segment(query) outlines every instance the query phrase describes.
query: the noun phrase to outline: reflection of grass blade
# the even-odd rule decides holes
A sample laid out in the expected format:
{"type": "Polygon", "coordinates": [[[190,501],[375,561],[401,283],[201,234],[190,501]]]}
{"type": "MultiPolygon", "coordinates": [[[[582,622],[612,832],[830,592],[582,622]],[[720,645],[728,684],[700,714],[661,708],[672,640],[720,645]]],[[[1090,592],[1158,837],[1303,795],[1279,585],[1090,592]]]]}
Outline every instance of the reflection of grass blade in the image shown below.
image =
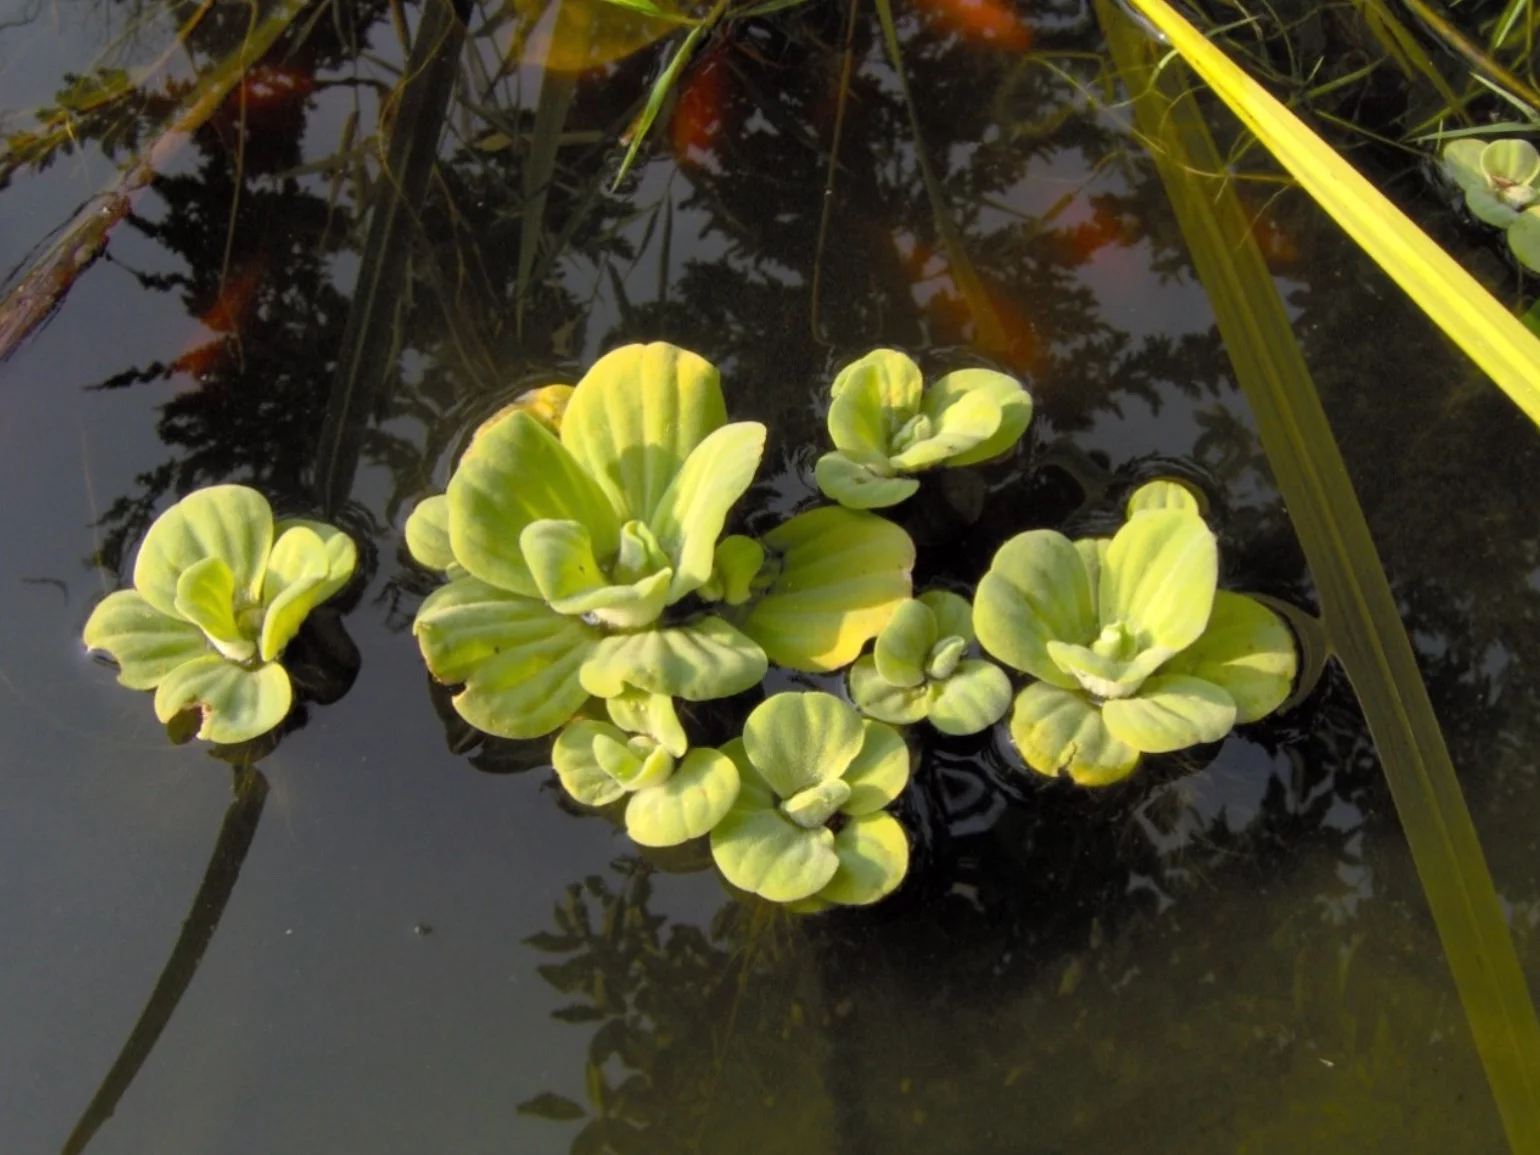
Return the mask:
{"type": "Polygon", "coordinates": [[[57,239],[0,302],[0,361],[8,357],[61,303],[81,273],[104,251],[111,229],[128,214],[133,196],[149,184],[195,131],[219,108],[249,67],[267,53],[304,7],[307,0],[286,0],[253,27],[234,52],[204,73],[188,94],[181,108],[147,150],[119,176],[113,185],[84,204],[57,239]]]}
{"type": "Polygon", "coordinates": [[[975,344],[986,353],[995,354],[1006,352],[1010,343],[1000,318],[967,254],[961,234],[951,216],[943,190],[931,167],[920,124],[904,67],[890,0],[875,0],[887,50],[901,90],[909,118],[922,179],[953,278],[975,323],[975,344]]]}
{"type": "Polygon", "coordinates": [[[63,1155],[78,1155],[113,1113],[165,1028],[196,973],[236,883],[258,826],[269,787],[263,774],[248,767],[237,772],[235,796],[227,810],[201,884],[171,954],[139,1018],[114,1063],[62,1148],[63,1155]]]}
{"type": "Polygon", "coordinates": [[[382,180],[378,182],[359,273],[314,460],[315,486],[325,514],[332,516],[349,494],[357,465],[364,426],[369,420],[398,348],[394,328],[416,213],[424,198],[456,78],[470,0],[436,0],[427,4],[407,63],[382,180]]]}
{"type": "Polygon", "coordinates": [[[529,150],[523,166],[522,177],[523,197],[516,279],[515,304],[516,333],[521,336],[528,290],[542,235],[548,193],[554,181],[562,133],[576,87],[576,74],[548,69],[542,71],[529,150]]]}
{"type": "Polygon", "coordinates": [[[1540,1152],[1540,1030],[1503,914],[1389,584],[1288,319],[1233,188],[1206,174],[1221,171],[1219,154],[1190,95],[1180,95],[1180,67],[1166,69],[1156,83],[1150,42],[1100,0],[1099,10],[1118,64],[1136,98],[1135,109],[1216,316],[1219,331],[1257,422],[1263,443],[1319,588],[1327,631],[1355,687],[1375,742],[1479,1052],[1515,1152],[1540,1152]]]}
{"type": "Polygon", "coordinates": [[[1425,313],[1535,421],[1540,425],[1540,344],[1477,281],[1322,140],[1233,63],[1164,0],[1129,0],[1168,37],[1172,45],[1256,136],[1361,247],[1392,277],[1425,313]]]}
{"type": "Polygon", "coordinates": [[[611,187],[612,191],[617,188],[631,167],[645,138],[684,67],[694,52],[695,46],[725,12],[728,0],[719,0],[706,18],[690,30],[663,71],[654,83],[644,107],[632,129],[629,145],[611,187]]]}

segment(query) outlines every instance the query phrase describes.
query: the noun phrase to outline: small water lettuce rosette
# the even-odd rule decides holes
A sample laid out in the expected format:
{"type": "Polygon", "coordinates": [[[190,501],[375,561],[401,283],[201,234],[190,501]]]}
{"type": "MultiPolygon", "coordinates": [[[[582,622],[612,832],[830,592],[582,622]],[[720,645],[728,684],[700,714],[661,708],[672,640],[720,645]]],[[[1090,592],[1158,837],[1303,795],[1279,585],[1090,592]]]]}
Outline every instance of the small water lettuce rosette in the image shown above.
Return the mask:
{"type": "Polygon", "coordinates": [[[1081,785],[1105,785],[1128,777],[1144,754],[1166,753],[1222,739],[1235,725],[1263,718],[1285,701],[1296,671],[1293,637],[1276,614],[1250,597],[1217,589],[1217,543],[1190,493],[1173,483],[1157,482],[1142,488],[1130,503],[1128,520],[1112,539],[1071,540],[1051,530],[1033,530],[1012,538],[997,552],[975,595],[974,622],[981,646],[1000,661],[1037,679],[1017,697],[1010,723],[1011,736],[1030,768],[1046,776],[1065,773],[1081,785]]]}
{"type": "Polygon", "coordinates": [[[729,813],[710,832],[711,855],[728,882],[742,890],[807,913],[835,904],[862,905],[876,902],[896,889],[908,870],[908,840],[900,823],[884,810],[906,786],[910,767],[909,751],[900,733],[881,722],[865,720],[839,698],[823,692],[786,692],[769,697],[748,716],[741,738],[727,743],[721,751],[736,765],[741,787],[729,813]]]}
{"type": "Polygon", "coordinates": [[[118,682],[133,689],[155,690],[154,709],[163,723],[192,708],[202,712],[197,737],[220,744],[244,742],[276,728],[289,713],[294,698],[290,678],[279,658],[312,610],[338,593],[353,575],[357,557],[355,543],[340,529],[298,518],[275,523],[268,501],[258,492],[242,485],[219,485],[195,491],[166,510],[150,528],[136,558],[132,589],[114,592],[96,606],[83,631],[86,647],[108,654],[119,666],[118,682]]]}
{"type": "Polygon", "coordinates": [[[836,449],[818,459],[814,478],[826,497],[850,509],[872,509],[895,505],[913,495],[920,482],[910,475],[939,466],[956,467],[979,463],[1006,453],[1021,437],[1032,419],[1032,400],[1016,379],[992,370],[973,368],[952,371],[926,387],[918,366],[906,355],[893,349],[878,349],[845,367],[834,380],[827,426],[836,449]]]}
{"type": "Polygon", "coordinates": [[[719,615],[680,605],[742,592],[753,553],[734,538],[718,544],[729,510],[749,486],[762,456],[766,428],[754,422],[728,423],[717,370],[702,358],[670,344],[620,347],[600,359],[558,405],[515,405],[479,429],[441,496],[420,502],[407,525],[407,543],[416,561],[451,578],[421,605],[413,627],[431,673],[440,681],[465,687],[453,699],[456,712],[479,730],[509,738],[533,738],[554,732],[594,695],[607,699],[632,690],[697,701],[732,695],[759,683],[768,666],[758,643],[719,615]]]}
{"type": "Polygon", "coordinates": [[[1528,269],[1540,271],[1540,170],[1540,153],[1530,142],[1514,138],[1486,141],[1464,137],[1446,145],[1440,157],[1444,171],[1462,190],[1467,209],[1482,222],[1504,229],[1511,251],[1528,269]]]}
{"type": "Polygon", "coordinates": [[[849,692],[861,712],[880,721],[902,725],[926,720],[941,733],[957,736],[976,734],[998,721],[1010,707],[1013,689],[1006,674],[994,663],[968,656],[975,640],[972,608],[966,599],[950,591],[932,590],[902,604],[877,637],[873,653],[859,658],[849,672],[849,692]]]}
{"type": "Polygon", "coordinates": [[[732,759],[712,748],[691,748],[669,697],[629,690],[606,701],[610,721],[578,720],[565,727],[555,742],[552,757],[561,785],[574,800],[597,809],[625,799],[624,822],[631,839],[646,847],[670,847],[707,834],[726,816],[739,794],[739,772],[732,759]]]}

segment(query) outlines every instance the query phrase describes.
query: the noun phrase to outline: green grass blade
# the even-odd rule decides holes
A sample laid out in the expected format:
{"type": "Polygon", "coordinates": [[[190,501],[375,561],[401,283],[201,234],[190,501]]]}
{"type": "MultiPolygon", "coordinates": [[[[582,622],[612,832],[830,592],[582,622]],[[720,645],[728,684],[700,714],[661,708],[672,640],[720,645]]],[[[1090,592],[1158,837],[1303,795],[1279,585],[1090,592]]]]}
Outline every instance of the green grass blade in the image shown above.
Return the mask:
{"type": "MultiPolygon", "coordinates": [[[[1218,329],[1255,418],[1263,444],[1318,586],[1328,636],[1354,685],[1376,746],[1478,1050],[1514,1153],[1540,1153],[1540,1027],[1479,843],[1394,598],[1287,315],[1233,188],[1218,176],[1222,162],[1177,64],[1156,74],[1151,44],[1103,0],[1097,2],[1118,67],[1137,98],[1133,106],[1216,316],[1218,329]]],[[[1164,27],[1167,13],[1151,14],[1164,27]]],[[[1155,0],[1137,0],[1149,10],[1155,0]]]]}
{"type": "Polygon", "coordinates": [[[1321,139],[1229,59],[1164,0],[1128,0],[1161,30],[1173,47],[1310,194],[1409,296],[1534,421],[1540,425],[1540,341],[1522,327],[1473,277],[1321,139]]]}

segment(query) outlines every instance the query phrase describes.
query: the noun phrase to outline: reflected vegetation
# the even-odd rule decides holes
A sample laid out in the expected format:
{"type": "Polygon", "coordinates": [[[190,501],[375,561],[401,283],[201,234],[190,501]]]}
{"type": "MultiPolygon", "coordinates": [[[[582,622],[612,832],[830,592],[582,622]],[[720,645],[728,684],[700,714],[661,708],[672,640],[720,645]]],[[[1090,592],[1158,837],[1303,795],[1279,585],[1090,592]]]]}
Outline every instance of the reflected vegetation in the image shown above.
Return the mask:
{"type": "MultiPolygon", "coordinates": [[[[616,192],[617,136],[634,120],[676,33],[629,24],[612,35],[593,5],[560,7],[589,37],[578,45],[527,6],[473,5],[446,115],[418,127],[437,159],[400,232],[400,277],[383,322],[376,400],[352,415],[359,469],[337,520],[358,540],[372,584],[359,607],[400,632],[401,661],[416,661],[406,629],[436,579],[412,563],[401,539],[407,510],[443,483],[472,429],[527,387],[574,381],[599,352],[630,341],[672,340],[721,365],[733,412],[772,429],[742,528],[759,532],[812,504],[831,370],[876,343],[906,349],[931,374],[982,364],[1026,381],[1038,420],[1012,458],[925,490],[901,514],[921,553],[914,586],[977,581],[999,541],[1032,527],[1107,533],[1138,481],[1175,473],[1204,491],[1221,546],[1223,586],[1314,608],[1314,589],[1152,169],[1118,109],[1096,25],[1084,5],[1048,2],[1012,31],[979,37],[930,8],[900,9],[897,27],[919,129],[945,212],[924,188],[912,125],[874,13],[811,5],[722,25],[682,74],[674,103],[616,192]]],[[[1212,746],[1152,760],[1136,778],[1092,794],[1028,775],[998,736],[923,736],[914,776],[895,806],[913,841],[909,878],[883,908],[794,920],[734,897],[708,922],[653,914],[654,860],[629,859],[577,884],[517,959],[571,1001],[555,1017],[590,1038],[582,1101],[557,1088],[514,1088],[523,1112],[570,1127],[576,1152],[911,1151],[1025,1155],[1129,1148],[1129,1118],[1158,1150],[1498,1150],[1499,1131],[1350,686],[1329,666],[1312,700],[1212,746]]],[[[310,482],[380,187],[405,54],[389,5],[325,3],[289,25],[245,84],[234,86],[119,223],[162,257],[133,275],[142,293],[177,299],[190,321],[149,364],[126,364],[93,388],[155,395],[164,454],[105,504],[97,564],[120,574],[158,510],[200,485],[240,481],[285,510],[320,507],[310,482]]],[[[1540,883],[1532,841],[1534,719],[1540,718],[1540,534],[1521,500],[1540,478],[1540,445],[1504,402],[1403,313],[1321,220],[1266,171],[1240,183],[1348,458],[1531,972],[1540,883]]],[[[182,81],[105,72],[75,80],[0,163],[10,185],[41,178],[61,149],[141,150],[184,109],[182,81]]],[[[542,747],[478,735],[427,687],[450,748],[486,771],[547,771],[542,747]]],[[[1362,140],[1355,156],[1459,246],[1436,195],[1402,153],[1362,140]]],[[[228,58],[245,36],[245,16],[217,5],[183,37],[196,69],[228,58]]],[[[1406,115],[1401,101],[1380,91],[1360,120],[1370,129],[1406,115]]],[[[1511,283],[1496,246],[1464,253],[1488,282],[1511,283]]]]}

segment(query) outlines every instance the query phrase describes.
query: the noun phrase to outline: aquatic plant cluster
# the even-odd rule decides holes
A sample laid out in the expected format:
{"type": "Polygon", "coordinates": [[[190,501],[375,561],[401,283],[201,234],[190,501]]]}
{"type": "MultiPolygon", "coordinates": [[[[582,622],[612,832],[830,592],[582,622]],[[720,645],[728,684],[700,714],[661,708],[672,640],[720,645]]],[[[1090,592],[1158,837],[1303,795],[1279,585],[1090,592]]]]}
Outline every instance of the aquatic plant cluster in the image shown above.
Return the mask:
{"type": "Polygon", "coordinates": [[[1529,142],[1515,137],[1488,141],[1466,137],[1449,142],[1440,154],[1443,170],[1461,190],[1466,208],[1481,222],[1503,229],[1510,250],[1526,269],[1540,272],[1540,186],[1540,152],[1529,142]]]}
{"type": "MultiPolygon", "coordinates": [[[[550,756],[561,785],[577,803],[612,813],[638,845],[667,848],[702,838],[731,886],[800,911],[872,903],[892,892],[908,872],[909,839],[889,808],[909,783],[912,755],[902,728],[925,723],[944,735],[974,735],[1002,721],[1032,771],[1100,786],[1128,777],[1142,757],[1209,743],[1284,702],[1296,671],[1295,644],[1280,618],[1253,598],[1218,589],[1218,545],[1193,492],[1172,480],[1147,483],[1129,499],[1125,524],[1111,537],[1073,541],[1050,529],[1028,530],[1001,545],[971,602],[956,589],[913,590],[914,543],[904,529],[872,512],[912,497],[925,470],[965,468],[1009,453],[1030,425],[1033,403],[1017,380],[985,368],[956,370],[928,384],[907,355],[881,348],[849,365],[833,381],[827,422],[834,449],[818,460],[814,479],[831,504],[792,516],[757,537],[723,532],[760,466],[767,430],[757,422],[729,422],[718,370],[693,352],[661,343],[620,347],[601,358],[576,386],[552,385],[525,394],[477,429],[442,493],[419,502],[405,527],[412,559],[446,578],[421,604],[412,628],[432,677],[455,690],[452,707],[470,726],[505,739],[555,738],[550,756]],[[773,692],[745,715],[739,736],[716,747],[694,744],[678,705],[730,699],[760,686],[772,665],[809,675],[844,671],[848,699],[823,690],[773,692]],[[1031,679],[1018,694],[1004,666],[1031,679]]],[[[249,488],[223,485],[192,494],[160,516],[140,549],[132,590],[109,595],[86,624],[85,642],[117,659],[123,684],[155,691],[159,718],[201,709],[203,738],[239,742],[278,726],[291,706],[289,680],[278,658],[311,609],[340,590],[354,571],[355,546],[341,531],[310,521],[273,522],[265,500],[249,488]]]]}

